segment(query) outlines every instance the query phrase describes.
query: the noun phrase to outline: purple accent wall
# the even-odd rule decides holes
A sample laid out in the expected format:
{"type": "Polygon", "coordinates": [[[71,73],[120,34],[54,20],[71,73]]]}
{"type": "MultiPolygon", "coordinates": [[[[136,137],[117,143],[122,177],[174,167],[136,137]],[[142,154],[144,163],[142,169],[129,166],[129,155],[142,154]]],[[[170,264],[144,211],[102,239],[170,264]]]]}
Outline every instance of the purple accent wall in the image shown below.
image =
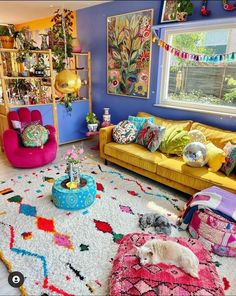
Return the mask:
{"type": "MultiPolygon", "coordinates": [[[[106,23],[107,17],[110,16],[150,8],[154,8],[154,25],[158,24],[160,15],[161,6],[161,1],[115,1],[83,9],[77,11],[77,30],[83,51],[90,50],[92,61],[92,86],[93,110],[101,120],[104,107],[110,107],[112,118],[112,122],[116,123],[123,119],[125,119],[130,115],[135,115],[139,111],[144,111],[162,117],[173,119],[188,119],[227,129],[236,131],[236,117],[232,118],[228,116],[212,115],[197,112],[169,109],[171,108],[160,108],[155,106],[158,91],[157,86],[158,58],[158,47],[153,43],[150,88],[150,97],[148,100],[122,96],[108,95],[106,92],[106,48],[107,44],[106,35],[107,34],[106,23]]],[[[189,17],[189,21],[201,20],[205,21],[214,19],[218,19],[230,17],[232,18],[236,16],[236,10],[230,12],[223,10],[222,0],[208,0],[208,9],[212,11],[211,16],[207,17],[200,16],[200,9],[202,1],[197,0],[192,2],[194,3],[194,14],[189,17]]]]}

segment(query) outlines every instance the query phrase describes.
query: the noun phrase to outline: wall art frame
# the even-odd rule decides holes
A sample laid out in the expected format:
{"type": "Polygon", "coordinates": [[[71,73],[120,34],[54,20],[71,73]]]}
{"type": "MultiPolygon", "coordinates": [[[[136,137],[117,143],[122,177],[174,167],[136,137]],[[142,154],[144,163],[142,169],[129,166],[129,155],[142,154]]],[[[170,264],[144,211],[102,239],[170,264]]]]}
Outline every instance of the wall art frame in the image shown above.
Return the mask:
{"type": "Polygon", "coordinates": [[[164,23],[175,22],[177,21],[176,17],[177,11],[177,0],[164,0],[162,6],[161,14],[160,23],[164,23]]]}
{"type": "Polygon", "coordinates": [[[154,9],[146,9],[113,16],[107,17],[107,94],[133,97],[138,98],[148,99],[150,91],[150,76],[151,68],[152,46],[152,34],[151,27],[153,24],[153,19],[154,9]]]}

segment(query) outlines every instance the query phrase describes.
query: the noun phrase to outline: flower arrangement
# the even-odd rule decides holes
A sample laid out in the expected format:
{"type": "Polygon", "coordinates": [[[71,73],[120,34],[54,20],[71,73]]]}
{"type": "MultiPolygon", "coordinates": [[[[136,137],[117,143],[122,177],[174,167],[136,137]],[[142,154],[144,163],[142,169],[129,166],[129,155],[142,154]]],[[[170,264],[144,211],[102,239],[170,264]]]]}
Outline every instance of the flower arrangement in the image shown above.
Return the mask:
{"type": "Polygon", "coordinates": [[[81,156],[84,155],[84,149],[81,147],[76,148],[75,146],[72,146],[72,148],[67,150],[64,157],[67,163],[67,167],[65,172],[67,173],[69,177],[69,182],[65,185],[70,189],[75,189],[79,187],[81,185],[80,184],[81,162],[87,158],[81,156]]]}
{"type": "Polygon", "coordinates": [[[77,148],[74,146],[72,146],[72,148],[67,150],[67,151],[64,158],[65,159],[67,163],[76,164],[74,165],[81,163],[82,160],[84,160],[84,158],[80,158],[82,157],[80,156],[84,154],[84,149],[81,147],[77,148]]]}

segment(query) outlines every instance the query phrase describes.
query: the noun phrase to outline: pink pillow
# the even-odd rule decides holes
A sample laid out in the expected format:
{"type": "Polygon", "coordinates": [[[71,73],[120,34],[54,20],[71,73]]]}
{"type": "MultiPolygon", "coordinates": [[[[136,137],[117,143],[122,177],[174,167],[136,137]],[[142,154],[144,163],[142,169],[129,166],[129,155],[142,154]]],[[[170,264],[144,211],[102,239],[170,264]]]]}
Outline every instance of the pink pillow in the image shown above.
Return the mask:
{"type": "Polygon", "coordinates": [[[170,237],[163,235],[158,235],[138,233],[127,234],[120,242],[120,245],[113,263],[110,287],[110,295],[114,296],[129,295],[146,295],[150,296],[161,295],[183,295],[187,296],[194,295],[206,295],[223,296],[224,294],[223,288],[221,287],[220,280],[210,254],[199,241],[194,239],[176,238],[170,237]],[[191,249],[197,256],[200,262],[199,273],[199,279],[194,278],[187,274],[177,267],[173,265],[169,265],[162,263],[155,265],[147,265],[143,266],[139,264],[139,259],[136,255],[136,250],[135,246],[139,247],[145,243],[146,241],[155,238],[161,238],[165,240],[170,240],[175,241],[191,249]]]}

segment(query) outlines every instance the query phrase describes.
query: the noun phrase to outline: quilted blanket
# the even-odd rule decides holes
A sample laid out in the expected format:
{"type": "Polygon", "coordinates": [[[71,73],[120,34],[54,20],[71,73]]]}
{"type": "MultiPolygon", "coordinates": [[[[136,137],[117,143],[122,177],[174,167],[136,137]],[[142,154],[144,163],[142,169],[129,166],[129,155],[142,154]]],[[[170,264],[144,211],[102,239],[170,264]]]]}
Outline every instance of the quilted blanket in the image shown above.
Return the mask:
{"type": "Polygon", "coordinates": [[[236,222],[236,195],[225,190],[219,188],[215,186],[211,187],[203,190],[195,194],[189,201],[186,205],[185,210],[183,214],[181,219],[181,223],[180,227],[186,230],[190,222],[194,213],[200,209],[209,209],[222,216],[232,222],[236,222]]]}

